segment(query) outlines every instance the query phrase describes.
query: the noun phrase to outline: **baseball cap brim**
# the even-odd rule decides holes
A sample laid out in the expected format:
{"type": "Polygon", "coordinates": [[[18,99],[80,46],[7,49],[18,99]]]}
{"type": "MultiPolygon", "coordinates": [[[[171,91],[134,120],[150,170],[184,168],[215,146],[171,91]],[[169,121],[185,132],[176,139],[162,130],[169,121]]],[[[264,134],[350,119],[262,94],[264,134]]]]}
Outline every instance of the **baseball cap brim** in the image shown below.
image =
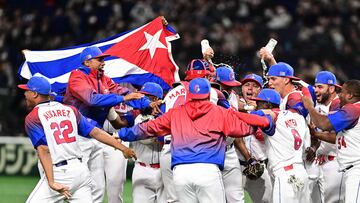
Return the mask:
{"type": "Polygon", "coordinates": [[[20,84],[19,83],[18,88],[25,90],[30,90],[26,84],[20,84]]]}
{"type": "Polygon", "coordinates": [[[261,85],[257,80],[250,78],[245,79],[241,80],[241,83],[244,84],[247,82],[249,82],[249,81],[257,83],[260,87],[262,87],[262,83],[261,85]]]}
{"type": "Polygon", "coordinates": [[[301,78],[293,76],[285,76],[283,77],[289,78],[293,80],[301,80],[301,78]]]}
{"type": "Polygon", "coordinates": [[[267,102],[267,101],[260,98],[256,98],[258,97],[254,98],[249,98],[250,100],[257,101],[262,101],[267,102]]]}
{"type": "MultiPolygon", "coordinates": [[[[335,87],[340,88],[341,90],[342,86],[338,84],[334,84],[335,87]]],[[[314,83],[317,84],[323,84],[325,83],[314,83]]],[[[327,85],[333,85],[333,84],[325,84],[327,85]]]]}
{"type": "Polygon", "coordinates": [[[211,93],[201,94],[193,94],[189,92],[188,94],[188,98],[191,100],[198,100],[205,99],[209,98],[210,94],[211,93]]]}
{"type": "Polygon", "coordinates": [[[301,78],[293,76],[288,76],[274,75],[269,75],[271,74],[267,75],[267,77],[281,77],[288,78],[292,80],[303,80],[301,78]]]}
{"type": "Polygon", "coordinates": [[[255,97],[257,98],[250,98],[250,100],[258,101],[267,102],[277,105],[280,105],[263,99],[259,98],[255,97]]]}
{"type": "MultiPolygon", "coordinates": [[[[29,90],[32,91],[28,88],[27,84],[20,84],[19,83],[18,88],[25,90],[29,90]]],[[[57,93],[54,92],[50,92],[49,95],[53,96],[57,96],[57,93]]]]}
{"type": "Polygon", "coordinates": [[[137,91],[140,93],[148,95],[157,96],[153,94],[145,91],[137,91]]]}
{"type": "Polygon", "coordinates": [[[106,54],[101,54],[99,55],[94,57],[91,59],[98,58],[103,58],[111,56],[112,55],[106,54]]]}
{"type": "Polygon", "coordinates": [[[219,80],[219,83],[227,86],[234,87],[242,85],[241,84],[241,82],[234,80],[236,81],[224,81],[220,82],[219,80]]]}

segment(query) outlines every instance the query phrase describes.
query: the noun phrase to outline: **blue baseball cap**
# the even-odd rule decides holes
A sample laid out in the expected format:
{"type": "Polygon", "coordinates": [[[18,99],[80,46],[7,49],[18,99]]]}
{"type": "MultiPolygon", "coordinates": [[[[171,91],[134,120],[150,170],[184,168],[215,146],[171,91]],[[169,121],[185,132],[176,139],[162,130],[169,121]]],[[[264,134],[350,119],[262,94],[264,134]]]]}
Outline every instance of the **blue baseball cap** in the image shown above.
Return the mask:
{"type": "Polygon", "coordinates": [[[205,99],[209,98],[211,86],[210,87],[210,82],[205,78],[198,78],[191,80],[189,84],[189,90],[188,95],[189,99],[193,100],[198,99],[205,99]]]}
{"type": "Polygon", "coordinates": [[[139,92],[141,93],[150,95],[155,96],[161,99],[162,99],[163,95],[163,90],[161,86],[156,83],[152,82],[146,82],[142,87],[140,91],[139,92]]]}
{"type": "Polygon", "coordinates": [[[49,95],[52,93],[51,90],[51,86],[48,80],[42,77],[34,76],[35,77],[31,77],[27,84],[21,84],[17,86],[21,89],[32,91],[44,95],[49,95]]]}
{"type": "Polygon", "coordinates": [[[322,71],[318,72],[315,79],[315,83],[331,85],[333,85],[337,87],[341,88],[341,86],[337,84],[337,80],[335,75],[331,72],[327,71],[322,71]]]}
{"type": "Polygon", "coordinates": [[[83,63],[87,60],[93,59],[96,58],[101,58],[111,56],[108,54],[103,54],[103,53],[99,48],[95,46],[85,48],[81,53],[80,56],[81,63],[83,63]]]}
{"type": "Polygon", "coordinates": [[[242,84],[246,84],[244,83],[251,81],[256,82],[261,88],[263,85],[263,81],[262,77],[256,74],[247,74],[241,81],[242,84]]]}
{"type": "Polygon", "coordinates": [[[279,63],[273,65],[269,68],[268,75],[269,76],[284,77],[289,78],[295,80],[302,80],[299,78],[294,76],[294,71],[292,67],[288,64],[283,62],[279,62],[279,63]]]}
{"type": "Polygon", "coordinates": [[[224,85],[233,87],[240,86],[241,84],[240,82],[235,80],[235,77],[233,69],[230,67],[225,66],[221,66],[216,69],[216,79],[219,83],[224,85]]]}
{"type": "Polygon", "coordinates": [[[278,105],[280,105],[281,98],[279,93],[277,92],[273,89],[266,88],[262,90],[261,90],[257,97],[255,98],[251,98],[251,100],[259,101],[263,101],[272,103],[278,105]]]}

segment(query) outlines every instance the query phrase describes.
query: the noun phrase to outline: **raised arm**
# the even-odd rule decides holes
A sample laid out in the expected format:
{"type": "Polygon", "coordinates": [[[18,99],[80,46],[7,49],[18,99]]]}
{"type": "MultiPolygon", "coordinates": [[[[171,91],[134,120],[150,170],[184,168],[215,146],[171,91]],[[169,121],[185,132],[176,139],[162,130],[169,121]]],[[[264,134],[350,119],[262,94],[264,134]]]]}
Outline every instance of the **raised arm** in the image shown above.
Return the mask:
{"type": "Polygon", "coordinates": [[[150,137],[157,136],[162,136],[166,135],[171,134],[171,123],[170,121],[173,110],[170,110],[170,111],[155,119],[144,123],[138,124],[130,128],[123,128],[118,132],[119,136],[119,138],[125,141],[133,141],[146,139],[150,137]]]}
{"type": "Polygon", "coordinates": [[[326,115],[323,115],[317,112],[313,105],[312,99],[307,96],[303,96],[302,99],[304,106],[308,111],[310,115],[311,121],[315,126],[325,131],[329,131],[334,130],[334,129],[326,115]]]}
{"type": "Polygon", "coordinates": [[[137,158],[134,151],[131,149],[127,147],[122,144],[117,140],[104,131],[96,127],[90,132],[90,134],[89,135],[99,141],[105,144],[113,147],[116,149],[120,150],[123,154],[125,158],[137,158]]]}
{"type": "Polygon", "coordinates": [[[233,137],[243,137],[255,133],[258,127],[263,128],[265,128],[269,126],[269,122],[267,118],[255,115],[239,112],[230,109],[225,111],[227,111],[227,113],[225,117],[225,123],[223,131],[225,135],[233,137]]]}
{"type": "Polygon", "coordinates": [[[114,94],[101,94],[97,93],[91,85],[87,83],[87,80],[83,72],[79,71],[73,71],[70,76],[69,82],[68,85],[68,89],[72,95],[84,103],[85,103],[90,106],[105,107],[111,107],[116,105],[124,101],[124,100],[123,96],[121,96],[114,94]]]}

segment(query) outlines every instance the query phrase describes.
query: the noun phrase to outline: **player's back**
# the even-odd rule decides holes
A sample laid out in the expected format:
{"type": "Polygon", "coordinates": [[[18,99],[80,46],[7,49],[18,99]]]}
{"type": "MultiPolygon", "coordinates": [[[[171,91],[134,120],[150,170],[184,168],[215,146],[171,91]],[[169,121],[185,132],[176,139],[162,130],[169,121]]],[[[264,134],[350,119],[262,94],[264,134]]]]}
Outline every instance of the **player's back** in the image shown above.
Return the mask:
{"type": "Polygon", "coordinates": [[[302,156],[304,151],[305,145],[308,145],[309,131],[304,117],[293,110],[283,110],[278,112],[277,121],[276,119],[275,125],[276,125],[274,134],[265,137],[266,149],[269,161],[269,169],[274,170],[295,163],[302,163],[302,156]]]}
{"type": "Polygon", "coordinates": [[[49,148],[52,159],[53,164],[66,160],[72,159],[76,158],[81,157],[81,152],[76,142],[78,133],[78,118],[80,114],[78,112],[74,107],[67,106],[57,102],[48,102],[46,103],[42,103],[36,106],[30,114],[28,115],[27,120],[29,121],[31,120],[38,124],[33,126],[39,127],[41,131],[42,130],[46,137],[47,144],[49,148]]]}
{"type": "MultiPolygon", "coordinates": [[[[164,98],[164,102],[166,106],[166,112],[173,108],[183,105],[187,102],[186,96],[189,82],[185,81],[182,81],[174,88],[168,92],[164,98]]],[[[210,93],[210,101],[216,104],[218,99],[218,95],[217,91],[213,88],[211,88],[210,93]]]]}

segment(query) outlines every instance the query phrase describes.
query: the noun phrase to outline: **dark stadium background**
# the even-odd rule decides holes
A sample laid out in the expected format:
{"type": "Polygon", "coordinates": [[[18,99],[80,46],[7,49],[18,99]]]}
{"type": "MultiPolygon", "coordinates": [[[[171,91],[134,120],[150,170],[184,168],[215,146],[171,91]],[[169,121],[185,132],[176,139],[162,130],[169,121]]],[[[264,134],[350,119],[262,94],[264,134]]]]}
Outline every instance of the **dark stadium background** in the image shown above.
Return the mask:
{"type": "Polygon", "coordinates": [[[215,51],[214,63],[224,62],[233,66],[238,78],[249,72],[256,72],[261,74],[261,64],[255,53],[272,37],[279,41],[274,53],[277,61],[286,61],[294,67],[296,75],[301,77],[308,82],[312,82],[316,73],[320,70],[328,70],[334,72],[341,84],[348,79],[360,79],[360,0],[344,0],[242,0],[179,0],[175,1],[159,0],[141,0],[137,1],[125,0],[31,0],[0,0],[0,136],[26,136],[23,131],[24,119],[26,113],[23,92],[17,89],[16,85],[22,82],[17,74],[18,68],[24,60],[21,50],[25,49],[36,50],[50,50],[95,41],[139,26],[162,14],[182,37],[173,43],[173,56],[180,68],[181,78],[188,62],[192,59],[201,57],[200,48],[200,41],[206,37],[215,51]]]}

